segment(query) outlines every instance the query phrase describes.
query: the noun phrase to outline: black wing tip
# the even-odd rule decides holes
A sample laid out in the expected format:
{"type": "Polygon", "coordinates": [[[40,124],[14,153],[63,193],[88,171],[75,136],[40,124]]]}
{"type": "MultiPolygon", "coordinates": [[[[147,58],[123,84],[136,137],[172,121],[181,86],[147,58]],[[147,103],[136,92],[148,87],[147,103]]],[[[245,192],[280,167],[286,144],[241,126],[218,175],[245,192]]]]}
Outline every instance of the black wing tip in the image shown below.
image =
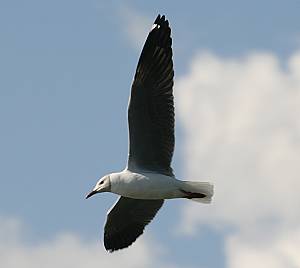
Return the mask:
{"type": "Polygon", "coordinates": [[[145,226],[143,225],[139,225],[137,226],[131,226],[125,230],[126,235],[122,235],[121,233],[117,233],[111,236],[106,234],[105,232],[104,236],[104,246],[107,252],[111,253],[128,247],[132,245],[138,238],[139,236],[143,234],[145,226]]]}
{"type": "Polygon", "coordinates": [[[159,13],[154,22],[154,24],[158,24],[161,18],[161,16],[159,13]]]}
{"type": "Polygon", "coordinates": [[[166,18],[165,15],[162,15],[162,17],[159,13],[154,22],[154,24],[161,26],[162,27],[166,26],[164,27],[169,27],[169,22],[166,18]]]}
{"type": "Polygon", "coordinates": [[[169,23],[169,22],[165,17],[165,15],[162,15],[162,17],[159,13],[153,24],[152,28],[146,41],[146,43],[148,39],[152,40],[154,40],[149,42],[154,42],[160,47],[162,47],[167,48],[172,46],[171,29],[169,23]]]}
{"type": "Polygon", "coordinates": [[[118,243],[113,245],[110,244],[106,244],[104,243],[105,250],[109,253],[113,253],[113,252],[117,251],[130,247],[135,241],[135,240],[129,243],[119,245],[118,243]]]}

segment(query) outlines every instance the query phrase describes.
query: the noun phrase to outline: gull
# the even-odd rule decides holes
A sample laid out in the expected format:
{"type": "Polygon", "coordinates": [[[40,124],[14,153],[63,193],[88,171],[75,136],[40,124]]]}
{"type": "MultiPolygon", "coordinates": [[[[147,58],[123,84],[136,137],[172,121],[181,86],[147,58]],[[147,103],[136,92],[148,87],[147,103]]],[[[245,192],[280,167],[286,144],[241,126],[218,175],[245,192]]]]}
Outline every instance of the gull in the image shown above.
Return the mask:
{"type": "Polygon", "coordinates": [[[168,20],[163,16],[158,15],[146,40],[139,59],[131,89],[128,108],[129,146],[129,152],[127,166],[123,171],[109,174],[100,178],[93,189],[86,197],[87,198],[102,192],[111,192],[120,196],[114,206],[109,210],[104,228],[104,245],[106,250],[111,252],[128,247],[143,233],[145,227],[154,217],[163,204],[165,199],[184,198],[204,203],[210,203],[213,195],[213,185],[208,182],[183,181],[176,179],[171,166],[175,140],[174,133],[174,108],[173,85],[174,72],[173,68],[171,31],[168,20]]]}

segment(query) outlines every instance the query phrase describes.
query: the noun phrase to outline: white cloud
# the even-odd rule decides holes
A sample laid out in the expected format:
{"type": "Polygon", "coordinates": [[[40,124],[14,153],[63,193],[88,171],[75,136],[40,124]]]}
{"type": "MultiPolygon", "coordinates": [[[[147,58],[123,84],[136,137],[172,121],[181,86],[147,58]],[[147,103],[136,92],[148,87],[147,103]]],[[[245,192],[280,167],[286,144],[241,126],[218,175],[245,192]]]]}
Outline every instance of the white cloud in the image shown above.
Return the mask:
{"type": "Polygon", "coordinates": [[[300,119],[300,53],[294,53],[286,63],[285,70],[281,67],[277,57],[269,53],[254,53],[239,59],[224,59],[204,51],[193,58],[189,72],[176,82],[176,97],[177,113],[185,135],[184,152],[183,159],[189,159],[185,164],[186,179],[212,180],[215,185],[215,197],[212,205],[199,208],[199,204],[189,203],[184,207],[182,220],[180,228],[183,232],[192,234],[201,229],[200,225],[207,224],[219,230],[233,230],[233,232],[225,232],[226,248],[228,255],[228,268],[245,267],[246,262],[256,261],[254,267],[299,267],[299,259],[288,262],[300,241],[293,242],[287,234],[299,233],[300,211],[298,207],[300,203],[300,119]],[[258,264],[260,259],[264,260],[264,264],[258,264]]]}
{"type": "Polygon", "coordinates": [[[242,268],[250,268],[254,267],[263,268],[267,267],[276,268],[300,267],[300,228],[291,232],[287,231],[283,236],[275,234],[271,244],[269,240],[266,244],[262,241],[259,243],[253,239],[243,237],[239,234],[235,236],[230,237],[227,242],[227,249],[229,257],[229,261],[228,266],[232,268],[240,268],[242,263],[242,268]]]}
{"type": "Polygon", "coordinates": [[[126,250],[115,252],[111,254],[104,251],[103,247],[99,241],[83,241],[77,234],[62,234],[58,235],[49,241],[40,242],[39,244],[29,244],[23,241],[22,236],[26,230],[18,220],[6,220],[0,218],[0,267],[11,268],[21,267],[24,268],[51,268],[55,267],[60,268],[69,268],[110,267],[134,268],[147,267],[176,267],[160,260],[166,254],[165,250],[155,243],[144,237],[140,238],[134,245],[126,250]]]}
{"type": "Polygon", "coordinates": [[[141,50],[147,36],[147,35],[151,28],[153,21],[153,17],[152,19],[146,16],[141,14],[131,7],[127,6],[122,6],[119,11],[119,15],[121,19],[122,23],[121,27],[124,32],[125,35],[132,47],[135,49],[141,50]]]}

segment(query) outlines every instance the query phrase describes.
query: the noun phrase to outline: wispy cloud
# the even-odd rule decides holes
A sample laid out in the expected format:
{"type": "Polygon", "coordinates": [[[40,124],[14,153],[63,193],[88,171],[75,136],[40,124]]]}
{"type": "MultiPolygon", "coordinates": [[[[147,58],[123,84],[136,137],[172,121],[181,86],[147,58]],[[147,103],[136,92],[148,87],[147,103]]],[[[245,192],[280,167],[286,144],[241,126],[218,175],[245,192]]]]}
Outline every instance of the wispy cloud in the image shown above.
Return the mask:
{"type": "Polygon", "coordinates": [[[192,234],[200,230],[201,225],[206,224],[221,231],[227,228],[234,231],[224,235],[229,268],[246,267],[245,263],[256,263],[255,267],[280,267],[284,268],[300,266],[300,259],[293,254],[300,251],[299,227],[300,223],[299,196],[300,182],[300,119],[300,53],[296,53],[288,59],[286,71],[282,69],[276,56],[269,53],[254,53],[242,58],[225,59],[206,52],[197,55],[192,61],[189,72],[176,83],[176,100],[178,115],[185,134],[184,154],[183,159],[189,159],[184,164],[186,179],[212,180],[215,184],[215,197],[212,205],[199,208],[198,204],[187,203],[183,210],[183,214],[180,230],[192,234]]]}
{"type": "Polygon", "coordinates": [[[153,18],[149,18],[149,17],[138,12],[133,8],[128,6],[121,6],[118,11],[122,24],[121,27],[127,39],[130,44],[134,49],[141,50],[147,35],[151,28],[151,26],[153,22],[153,18]]]}
{"type": "Polygon", "coordinates": [[[259,239],[250,239],[238,233],[229,237],[226,244],[226,250],[228,254],[228,267],[233,268],[241,268],[239,267],[248,268],[258,267],[275,268],[291,268],[300,267],[300,258],[299,254],[300,246],[300,228],[292,229],[290,232],[287,227],[282,234],[277,232],[273,234],[271,233],[268,235],[275,235],[271,242],[268,238],[267,243],[263,242],[264,238],[263,234],[259,239]]]}
{"type": "Polygon", "coordinates": [[[158,244],[144,237],[138,240],[131,248],[111,254],[105,252],[99,241],[84,241],[78,235],[70,233],[60,234],[48,241],[39,242],[39,244],[29,244],[23,241],[23,236],[26,230],[20,221],[0,218],[0,267],[11,268],[21,267],[24,268],[51,268],[55,267],[60,268],[73,267],[71,268],[108,267],[138,268],[143,267],[176,267],[161,260],[163,259],[164,251],[158,244]]]}

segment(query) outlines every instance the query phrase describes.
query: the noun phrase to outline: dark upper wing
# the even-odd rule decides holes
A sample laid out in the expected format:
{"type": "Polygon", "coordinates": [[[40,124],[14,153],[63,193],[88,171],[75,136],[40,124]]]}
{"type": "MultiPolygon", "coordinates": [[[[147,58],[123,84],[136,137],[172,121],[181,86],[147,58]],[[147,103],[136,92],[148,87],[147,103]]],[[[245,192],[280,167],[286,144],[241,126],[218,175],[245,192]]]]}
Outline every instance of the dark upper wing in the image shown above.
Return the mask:
{"type": "Polygon", "coordinates": [[[104,245],[106,249],[111,252],[120,249],[130,246],[138,237],[142,234],[145,227],[154,217],[163,204],[164,200],[147,200],[133,199],[124,197],[120,197],[116,204],[112,208],[109,212],[107,216],[107,220],[105,224],[104,231],[104,245]]]}
{"type": "Polygon", "coordinates": [[[172,56],[172,40],[170,36],[171,30],[169,26],[169,22],[159,15],[156,19],[152,28],[147,38],[138,63],[132,86],[128,110],[129,133],[130,143],[128,164],[128,168],[132,170],[136,168],[163,172],[168,175],[173,175],[171,166],[170,166],[174,149],[174,113],[173,90],[173,80],[174,74],[172,56]]]}

